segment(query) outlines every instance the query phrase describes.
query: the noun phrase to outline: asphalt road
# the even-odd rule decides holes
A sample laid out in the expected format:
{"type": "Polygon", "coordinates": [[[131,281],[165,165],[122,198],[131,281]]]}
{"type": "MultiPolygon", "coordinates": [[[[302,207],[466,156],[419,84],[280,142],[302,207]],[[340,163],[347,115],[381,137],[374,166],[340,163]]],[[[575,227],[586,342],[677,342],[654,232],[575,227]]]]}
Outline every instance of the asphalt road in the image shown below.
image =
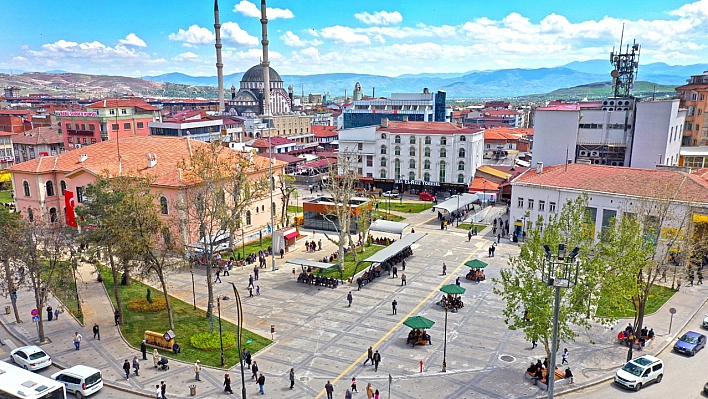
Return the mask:
{"type": "Polygon", "coordinates": [[[708,335],[708,331],[702,329],[701,325],[704,315],[708,313],[708,303],[701,308],[701,309],[689,322],[684,330],[680,334],[674,335],[670,345],[657,356],[664,361],[665,371],[663,381],[658,384],[650,384],[638,392],[628,390],[612,382],[606,382],[593,387],[563,396],[568,398],[599,399],[624,397],[639,398],[670,398],[675,399],[708,398],[708,395],[702,393],[703,386],[708,381],[708,377],[705,372],[705,366],[708,362],[708,350],[704,349],[697,353],[693,358],[673,352],[672,348],[678,337],[687,331],[695,331],[708,335]]]}

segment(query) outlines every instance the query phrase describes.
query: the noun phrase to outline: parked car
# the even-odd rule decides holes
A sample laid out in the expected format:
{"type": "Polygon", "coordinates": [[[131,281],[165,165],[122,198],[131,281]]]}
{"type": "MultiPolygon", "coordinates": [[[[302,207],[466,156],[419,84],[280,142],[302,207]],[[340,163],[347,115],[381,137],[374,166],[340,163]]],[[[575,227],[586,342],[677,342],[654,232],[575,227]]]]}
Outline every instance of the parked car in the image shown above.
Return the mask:
{"type": "Polygon", "coordinates": [[[383,197],[392,198],[396,199],[400,197],[399,193],[390,191],[387,191],[382,193],[383,197]]]}
{"type": "Polygon", "coordinates": [[[11,351],[10,356],[12,362],[28,370],[35,371],[50,366],[52,363],[51,357],[42,349],[35,345],[31,345],[18,348],[11,351]]]}
{"type": "Polygon", "coordinates": [[[704,317],[702,325],[702,327],[708,329],[708,315],[707,313],[704,317]]]}
{"type": "Polygon", "coordinates": [[[77,365],[54,374],[50,377],[57,381],[64,383],[67,392],[72,393],[79,399],[83,397],[88,396],[102,389],[103,385],[102,376],[100,370],[95,368],[82,365],[77,365]]]}
{"type": "Polygon", "coordinates": [[[662,360],[650,355],[644,355],[629,361],[620,369],[616,373],[614,380],[616,383],[630,389],[639,390],[645,385],[652,382],[660,383],[663,378],[664,367],[662,360]]]}
{"type": "Polygon", "coordinates": [[[423,201],[435,201],[436,197],[430,193],[424,191],[419,194],[419,199],[423,201]]]}
{"type": "Polygon", "coordinates": [[[700,350],[704,348],[706,344],[706,336],[702,334],[692,331],[688,331],[677,341],[673,348],[677,352],[693,356],[700,350]]]}

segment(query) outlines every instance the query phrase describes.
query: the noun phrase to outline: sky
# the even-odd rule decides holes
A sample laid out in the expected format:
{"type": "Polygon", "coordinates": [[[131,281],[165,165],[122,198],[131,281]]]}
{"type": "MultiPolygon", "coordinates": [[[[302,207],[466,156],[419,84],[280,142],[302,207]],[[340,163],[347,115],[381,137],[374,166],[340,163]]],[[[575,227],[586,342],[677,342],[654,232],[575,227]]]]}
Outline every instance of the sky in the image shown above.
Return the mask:
{"type": "MultiPolygon", "coordinates": [[[[640,63],[663,62],[672,65],[708,63],[708,1],[655,0],[529,1],[379,0],[338,1],[328,0],[269,0],[268,5],[268,29],[271,66],[282,75],[308,75],[326,73],[362,73],[391,76],[425,73],[456,73],[477,70],[550,67],[592,59],[608,59],[612,47],[619,44],[623,23],[625,41],[635,39],[642,47],[640,63]]],[[[16,0],[0,0],[5,23],[0,33],[0,71],[57,71],[139,77],[175,72],[198,76],[216,76],[215,61],[213,0],[184,0],[162,1],[127,0],[98,2],[71,0],[55,2],[16,0]]],[[[243,72],[260,61],[261,55],[260,3],[256,0],[219,0],[224,74],[243,72]]]]}

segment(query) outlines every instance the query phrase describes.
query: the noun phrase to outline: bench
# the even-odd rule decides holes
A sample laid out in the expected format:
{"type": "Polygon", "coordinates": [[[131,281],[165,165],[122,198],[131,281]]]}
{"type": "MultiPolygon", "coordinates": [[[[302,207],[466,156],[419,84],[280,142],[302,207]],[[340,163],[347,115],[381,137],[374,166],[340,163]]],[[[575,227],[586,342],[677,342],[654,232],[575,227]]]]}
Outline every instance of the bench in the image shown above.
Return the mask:
{"type": "Polygon", "coordinates": [[[146,345],[155,348],[167,350],[172,350],[175,336],[171,329],[166,333],[162,334],[157,332],[149,331],[145,330],[144,337],[146,345]]]}
{"type": "MultiPolygon", "coordinates": [[[[541,380],[537,380],[534,375],[528,372],[524,372],[524,377],[525,379],[533,381],[535,385],[540,387],[545,390],[549,389],[548,388],[547,383],[547,377],[541,380]]],[[[554,386],[557,386],[569,383],[569,379],[565,378],[565,374],[560,370],[555,370],[555,381],[554,386]]]]}
{"type": "Polygon", "coordinates": [[[428,343],[427,339],[426,339],[423,337],[419,337],[418,339],[413,342],[412,343],[413,346],[420,345],[427,345],[428,343]]]}

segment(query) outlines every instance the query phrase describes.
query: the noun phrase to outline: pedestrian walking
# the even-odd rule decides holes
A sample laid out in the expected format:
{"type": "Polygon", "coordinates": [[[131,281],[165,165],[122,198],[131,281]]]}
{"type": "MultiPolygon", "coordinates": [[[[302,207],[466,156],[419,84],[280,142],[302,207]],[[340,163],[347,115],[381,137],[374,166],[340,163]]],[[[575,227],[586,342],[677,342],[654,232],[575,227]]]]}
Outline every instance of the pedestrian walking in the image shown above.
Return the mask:
{"type": "Polygon", "coordinates": [[[197,360],[194,366],[195,378],[196,381],[201,381],[200,378],[200,374],[202,366],[201,365],[200,360],[197,360]]]}
{"type": "Polygon", "coordinates": [[[443,263],[442,270],[442,275],[445,276],[446,274],[446,270],[447,268],[445,263],[443,263]]]}
{"type": "Polygon", "coordinates": [[[166,399],[166,383],[163,381],[161,381],[160,385],[161,395],[161,399],[166,399]]]}
{"type": "Polygon", "coordinates": [[[402,271],[405,271],[406,267],[406,261],[404,258],[402,261],[402,271]]]}
{"type": "Polygon", "coordinates": [[[252,362],[252,356],[249,349],[249,351],[246,351],[246,363],[249,369],[251,368],[252,362]]]}
{"type": "Polygon", "coordinates": [[[366,394],[368,399],[372,399],[374,397],[374,393],[375,393],[371,383],[368,383],[366,389],[366,394]]]}
{"type": "Polygon", "coordinates": [[[153,352],[153,357],[154,367],[156,368],[158,367],[158,363],[160,359],[161,358],[159,354],[158,349],[155,348],[153,352]]]}
{"type": "Polygon", "coordinates": [[[333,399],[333,393],[334,389],[333,386],[329,380],[328,380],[326,384],[325,385],[325,390],[327,395],[327,399],[333,399]]]}
{"type": "Polygon", "coordinates": [[[155,397],[156,399],[160,399],[161,395],[161,388],[159,384],[157,384],[156,387],[156,393],[155,397]]]}
{"type": "Polygon", "coordinates": [[[248,286],[249,296],[249,297],[253,297],[254,296],[253,294],[253,290],[254,288],[252,284],[248,286]]]}
{"type": "Polygon", "coordinates": [[[532,349],[535,349],[537,346],[537,337],[533,337],[531,343],[532,341],[532,349]]]}
{"type": "Polygon", "coordinates": [[[380,394],[378,389],[376,389],[374,395],[374,399],[380,399],[380,394]]]}
{"type": "Polygon", "coordinates": [[[259,270],[258,266],[254,266],[254,280],[258,280],[259,278],[259,270]]]}
{"type": "Polygon", "coordinates": [[[560,364],[568,364],[568,352],[567,348],[564,348],[564,351],[562,355],[562,363],[560,364]]]}
{"type": "Polygon", "coordinates": [[[456,284],[458,286],[462,285],[461,284],[459,275],[456,279],[455,285],[456,284]]]}
{"type": "Polygon", "coordinates": [[[100,331],[99,327],[97,323],[95,323],[92,329],[93,333],[93,337],[95,340],[98,336],[98,340],[100,340],[100,331]]]}
{"type": "Polygon", "coordinates": [[[233,394],[233,391],[231,387],[231,382],[230,375],[229,373],[225,373],[224,382],[223,384],[225,393],[226,392],[230,392],[228,393],[233,394]]]}
{"type": "Polygon", "coordinates": [[[251,368],[252,374],[252,379],[256,379],[258,377],[258,373],[259,369],[256,361],[253,361],[251,368]]]}
{"type": "Polygon", "coordinates": [[[122,368],[123,368],[126,378],[127,379],[129,379],[131,365],[128,359],[125,359],[124,363],[122,368]]]}
{"type": "Polygon", "coordinates": [[[352,307],[351,306],[353,300],[353,297],[351,291],[350,291],[347,296],[348,306],[348,307],[352,307]]]}
{"type": "Polygon", "coordinates": [[[141,346],[142,360],[147,360],[146,354],[147,348],[146,341],[142,339],[141,346]]]}
{"type": "Polygon", "coordinates": [[[354,392],[358,392],[357,388],[357,384],[356,379],[354,376],[352,379],[351,387],[351,391],[354,392]]]}
{"type": "Polygon", "coordinates": [[[401,286],[407,285],[406,284],[406,277],[405,273],[402,273],[401,278],[401,286]]]}
{"type": "Polygon", "coordinates": [[[290,384],[290,388],[291,390],[294,389],[295,379],[295,373],[294,368],[291,368],[289,374],[290,384]]]}
{"type": "Polygon", "coordinates": [[[265,378],[263,374],[263,373],[260,373],[260,374],[257,380],[257,384],[259,385],[260,394],[262,395],[266,393],[264,392],[265,378]]]}
{"type": "Polygon", "coordinates": [[[398,272],[397,274],[398,270],[397,268],[394,264],[392,271],[393,273],[393,277],[391,278],[395,278],[398,277],[398,272]]]}
{"type": "Polygon", "coordinates": [[[397,314],[397,301],[394,299],[392,302],[392,314],[395,315],[397,314]]]}
{"type": "Polygon", "coordinates": [[[281,259],[283,259],[284,255],[284,249],[282,248],[281,247],[279,251],[281,259]]]}
{"type": "Polygon", "coordinates": [[[223,271],[222,277],[223,276],[230,276],[230,271],[233,265],[233,259],[230,259],[227,264],[223,271]]]}
{"type": "Polygon", "coordinates": [[[136,376],[139,376],[139,369],[140,367],[138,358],[137,354],[136,356],[135,354],[132,363],[132,365],[134,372],[136,376]]]}
{"type": "Polygon", "coordinates": [[[221,269],[219,269],[215,274],[215,278],[214,283],[220,283],[222,282],[220,276],[221,269]]]}
{"type": "Polygon", "coordinates": [[[76,351],[80,350],[80,344],[82,339],[82,335],[77,332],[75,332],[75,336],[73,340],[75,348],[76,351]]]}
{"type": "Polygon", "coordinates": [[[703,277],[702,272],[699,268],[697,271],[697,273],[698,283],[696,284],[702,285],[703,283],[703,277]]]}
{"type": "Polygon", "coordinates": [[[256,296],[259,296],[261,292],[260,287],[261,286],[256,286],[256,296]]]}
{"type": "Polygon", "coordinates": [[[120,322],[121,313],[120,310],[115,310],[114,315],[115,326],[119,326],[120,322]]]}
{"type": "Polygon", "coordinates": [[[367,363],[367,362],[371,361],[373,365],[373,349],[371,345],[368,349],[367,354],[367,358],[364,363],[363,365],[366,365],[367,363]]]}
{"type": "Polygon", "coordinates": [[[322,242],[320,238],[318,241],[318,249],[321,250],[322,250],[322,242]]]}
{"type": "Polygon", "coordinates": [[[57,307],[54,311],[54,320],[58,320],[59,312],[60,307],[57,307]]]}
{"type": "Polygon", "coordinates": [[[253,285],[253,284],[254,278],[253,280],[253,275],[249,275],[249,285],[253,285]]]}
{"type": "Polygon", "coordinates": [[[53,317],[53,309],[50,305],[46,307],[47,315],[47,319],[48,321],[52,321],[53,317]]]}
{"type": "Polygon", "coordinates": [[[501,236],[501,234],[497,234],[497,244],[501,243],[500,242],[501,236]]]}
{"type": "Polygon", "coordinates": [[[378,350],[376,350],[373,356],[373,361],[375,369],[375,373],[378,369],[378,367],[381,361],[381,356],[378,350]]]}
{"type": "Polygon", "coordinates": [[[352,399],[352,393],[348,388],[345,393],[345,399],[352,399]]]}

